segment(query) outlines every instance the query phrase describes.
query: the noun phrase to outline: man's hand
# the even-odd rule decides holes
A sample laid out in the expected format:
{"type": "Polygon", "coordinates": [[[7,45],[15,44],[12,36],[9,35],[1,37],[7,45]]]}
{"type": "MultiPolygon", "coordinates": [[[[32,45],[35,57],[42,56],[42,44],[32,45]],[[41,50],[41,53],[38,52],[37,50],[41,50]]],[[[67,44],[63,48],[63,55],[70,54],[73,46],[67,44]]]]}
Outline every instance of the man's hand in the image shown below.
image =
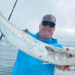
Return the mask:
{"type": "MultiPolygon", "coordinates": [[[[64,70],[70,71],[70,66],[60,66],[62,65],[58,66],[58,68],[64,71],[66,71],[64,70]]],[[[71,49],[67,48],[66,47],[66,51],[69,51],[71,49]]]]}
{"type": "Polygon", "coordinates": [[[70,67],[68,66],[58,66],[58,68],[64,71],[66,71],[64,70],[70,71],[70,67]]]}

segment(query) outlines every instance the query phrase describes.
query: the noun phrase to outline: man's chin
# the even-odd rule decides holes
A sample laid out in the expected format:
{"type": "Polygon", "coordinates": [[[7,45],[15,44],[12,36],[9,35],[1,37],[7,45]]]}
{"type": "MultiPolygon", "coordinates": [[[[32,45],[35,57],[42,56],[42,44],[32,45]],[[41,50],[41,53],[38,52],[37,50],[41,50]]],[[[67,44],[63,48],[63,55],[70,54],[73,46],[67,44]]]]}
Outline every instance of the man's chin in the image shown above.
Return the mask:
{"type": "Polygon", "coordinates": [[[49,35],[46,35],[42,37],[44,38],[42,39],[49,39],[52,38],[47,36],[49,35]]]}

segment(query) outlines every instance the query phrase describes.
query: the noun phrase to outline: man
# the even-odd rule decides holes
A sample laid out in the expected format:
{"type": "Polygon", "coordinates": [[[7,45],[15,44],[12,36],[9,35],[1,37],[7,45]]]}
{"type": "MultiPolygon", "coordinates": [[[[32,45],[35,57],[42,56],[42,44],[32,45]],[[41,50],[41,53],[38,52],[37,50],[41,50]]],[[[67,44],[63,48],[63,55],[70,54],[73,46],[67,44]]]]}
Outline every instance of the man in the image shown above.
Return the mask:
{"type": "MultiPolygon", "coordinates": [[[[55,65],[53,64],[43,64],[43,61],[37,59],[23,52],[21,51],[23,50],[19,50],[18,53],[16,61],[12,72],[12,75],[54,75],[54,71],[55,65]]],[[[30,35],[35,38],[45,43],[56,46],[62,48],[63,48],[62,45],[59,44],[56,39],[52,38],[53,35],[55,31],[56,19],[53,15],[48,14],[46,15],[42,18],[41,24],[40,22],[39,27],[39,32],[35,35],[29,32],[30,35]]],[[[64,70],[68,69],[67,70],[70,70],[67,68],[70,68],[68,66],[64,67],[65,66],[59,66],[60,69],[64,70]]]]}
{"type": "MultiPolygon", "coordinates": [[[[33,57],[25,53],[21,50],[19,50],[18,53],[16,61],[12,72],[12,75],[54,75],[54,71],[55,65],[53,64],[43,64],[44,62],[33,57]]],[[[52,38],[53,35],[55,31],[56,21],[56,19],[53,15],[49,14],[48,14],[46,15],[42,18],[41,24],[40,22],[39,27],[39,32],[36,34],[35,35],[29,32],[30,35],[35,38],[45,43],[55,46],[62,48],[63,48],[62,45],[59,44],[56,39],[52,38]]],[[[60,69],[65,70],[69,67],[68,66],[64,67],[65,66],[58,66],[60,69]]]]}

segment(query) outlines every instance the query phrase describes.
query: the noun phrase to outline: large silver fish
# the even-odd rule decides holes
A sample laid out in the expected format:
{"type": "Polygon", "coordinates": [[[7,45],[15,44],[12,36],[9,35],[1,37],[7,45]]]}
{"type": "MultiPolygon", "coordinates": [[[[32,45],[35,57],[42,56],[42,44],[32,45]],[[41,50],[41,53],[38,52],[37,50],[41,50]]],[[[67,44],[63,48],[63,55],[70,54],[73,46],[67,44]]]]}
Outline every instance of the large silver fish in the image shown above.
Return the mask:
{"type": "Polygon", "coordinates": [[[24,32],[22,31],[14,25],[9,22],[1,13],[0,15],[0,29],[1,31],[10,43],[12,43],[12,44],[26,53],[36,58],[47,62],[50,63],[58,65],[75,65],[75,50],[73,49],[71,49],[68,53],[67,51],[57,47],[50,45],[47,44],[37,40],[37,39],[34,38],[29,35],[27,31],[24,32]]]}

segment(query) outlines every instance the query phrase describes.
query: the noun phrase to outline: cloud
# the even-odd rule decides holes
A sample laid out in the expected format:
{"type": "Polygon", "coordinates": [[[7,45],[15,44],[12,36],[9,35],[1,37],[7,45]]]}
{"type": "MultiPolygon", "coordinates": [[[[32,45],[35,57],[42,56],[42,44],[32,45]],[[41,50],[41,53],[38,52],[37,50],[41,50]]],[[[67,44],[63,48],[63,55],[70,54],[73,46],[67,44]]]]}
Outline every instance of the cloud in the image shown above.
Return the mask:
{"type": "Polygon", "coordinates": [[[68,0],[70,1],[66,0],[60,0],[56,3],[56,7],[55,5],[56,9],[56,11],[59,24],[58,22],[58,24],[61,28],[61,25],[64,29],[64,26],[68,28],[75,28],[75,20],[74,22],[75,18],[75,13],[74,15],[75,9],[75,4],[74,6],[75,1],[68,0]]]}

